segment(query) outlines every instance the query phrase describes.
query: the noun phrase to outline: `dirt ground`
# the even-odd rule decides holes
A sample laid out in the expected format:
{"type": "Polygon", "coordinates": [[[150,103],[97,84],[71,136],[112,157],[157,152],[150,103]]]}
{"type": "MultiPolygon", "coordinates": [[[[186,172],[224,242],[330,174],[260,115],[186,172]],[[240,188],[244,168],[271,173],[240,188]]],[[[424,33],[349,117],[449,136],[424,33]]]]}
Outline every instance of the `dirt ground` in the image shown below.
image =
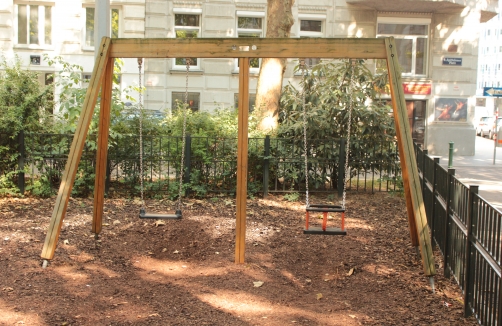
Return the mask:
{"type": "MultiPolygon", "coordinates": [[[[234,265],[235,221],[235,199],[219,196],[205,200],[187,199],[184,204],[183,219],[158,222],[137,219],[140,205],[139,200],[111,199],[105,201],[105,223],[98,242],[91,233],[92,199],[71,199],[54,258],[46,269],[42,269],[40,255],[55,199],[19,198],[0,198],[0,325],[300,325],[478,325],[473,318],[464,319],[462,313],[462,295],[456,284],[442,276],[442,263],[437,255],[436,293],[432,294],[428,279],[423,275],[421,263],[410,243],[405,203],[401,197],[385,193],[369,194],[349,192],[347,204],[347,236],[303,235],[305,208],[301,202],[288,202],[280,195],[248,200],[246,264],[234,265]]],[[[148,201],[148,211],[173,211],[174,203],[167,201],[148,201]]],[[[323,198],[311,198],[312,203],[327,203],[323,198]]]]}

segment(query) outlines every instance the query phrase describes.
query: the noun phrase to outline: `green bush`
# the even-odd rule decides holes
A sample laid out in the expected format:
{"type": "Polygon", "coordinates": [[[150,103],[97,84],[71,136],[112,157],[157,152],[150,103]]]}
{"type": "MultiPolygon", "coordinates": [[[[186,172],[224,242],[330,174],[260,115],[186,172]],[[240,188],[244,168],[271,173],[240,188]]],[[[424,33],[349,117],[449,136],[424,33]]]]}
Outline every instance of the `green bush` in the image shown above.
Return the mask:
{"type": "MultiPolygon", "coordinates": [[[[381,100],[379,91],[386,83],[386,75],[374,76],[366,66],[364,60],[356,60],[353,66],[349,60],[322,62],[311,69],[302,80],[299,89],[290,84],[285,87],[280,102],[278,137],[292,139],[295,145],[287,149],[294,152],[294,156],[301,157],[305,154],[303,143],[304,132],[303,115],[303,95],[305,95],[307,139],[316,140],[308,144],[307,153],[309,160],[309,180],[317,185],[329,182],[336,188],[338,176],[339,148],[332,147],[324,140],[343,138],[347,139],[348,133],[348,128],[350,124],[350,155],[349,160],[354,168],[354,173],[370,168],[377,159],[393,154],[384,148],[384,144],[392,140],[395,134],[393,119],[390,113],[390,108],[381,100]],[[332,163],[324,166],[322,171],[315,171],[317,157],[325,159],[332,163]],[[352,115],[349,122],[349,109],[352,115]]],[[[288,173],[296,173],[300,175],[300,180],[306,176],[301,167],[304,163],[299,163],[288,173]]],[[[295,72],[301,72],[300,67],[296,66],[295,72]]]]}

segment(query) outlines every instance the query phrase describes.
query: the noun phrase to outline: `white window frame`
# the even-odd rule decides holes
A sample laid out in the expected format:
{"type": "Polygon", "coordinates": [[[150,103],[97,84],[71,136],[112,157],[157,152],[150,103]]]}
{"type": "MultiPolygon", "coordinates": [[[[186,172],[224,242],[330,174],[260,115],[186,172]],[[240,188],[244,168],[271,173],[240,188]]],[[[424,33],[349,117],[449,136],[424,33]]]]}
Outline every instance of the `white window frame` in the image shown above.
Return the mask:
{"type": "MultiPolygon", "coordinates": [[[[96,9],[94,5],[86,5],[82,7],[81,18],[82,22],[81,23],[82,28],[81,39],[82,50],[87,51],[93,51],[95,50],[95,46],[90,46],[86,45],[86,36],[87,32],[86,27],[86,18],[87,18],[86,14],[87,8],[92,8],[96,9]]],[[[110,30],[112,27],[112,10],[118,10],[119,17],[118,36],[122,38],[122,28],[123,24],[122,19],[122,12],[121,7],[117,6],[111,6],[110,9],[110,30]]],[[[110,31],[110,36],[111,34],[111,29],[110,31]]]]}
{"type": "Polygon", "coordinates": [[[413,54],[411,64],[412,68],[410,73],[403,72],[401,76],[418,77],[426,77],[428,73],[429,57],[430,48],[430,44],[431,18],[414,18],[392,17],[378,17],[376,30],[378,31],[378,24],[392,24],[415,25],[427,25],[427,35],[422,35],[384,34],[377,34],[377,37],[385,37],[392,36],[396,39],[410,39],[414,42],[412,44],[413,50],[412,49],[413,54]],[[416,53],[417,39],[422,38],[426,40],[426,51],[424,54],[424,74],[418,74],[415,72],[416,64],[416,53]]]}
{"type": "Polygon", "coordinates": [[[31,1],[20,1],[14,3],[14,20],[13,24],[14,30],[14,43],[16,48],[46,49],[50,50],[53,49],[54,37],[54,2],[41,2],[39,3],[31,1]],[[29,44],[29,26],[27,26],[27,43],[18,43],[19,39],[19,32],[18,28],[19,20],[19,5],[23,5],[27,6],[27,22],[29,25],[29,14],[32,6],[38,6],[38,44],[29,44]],[[46,7],[50,7],[51,13],[51,44],[45,44],[45,11],[46,7]]]}
{"type": "MultiPolygon", "coordinates": [[[[202,9],[194,8],[173,8],[173,38],[176,38],[176,31],[179,30],[196,31],[199,38],[201,37],[202,26],[202,9]],[[199,27],[191,26],[175,26],[175,14],[195,15],[199,15],[199,27]]],[[[176,58],[172,58],[172,70],[186,70],[186,65],[176,65],[176,58]]],[[[189,68],[190,71],[196,70],[200,70],[201,64],[201,59],[197,57],[197,65],[191,64],[189,68]]]]}
{"type": "MultiPolygon", "coordinates": [[[[171,113],[174,113],[175,109],[176,109],[175,104],[176,99],[175,98],[175,94],[180,96],[181,97],[181,101],[184,103],[185,98],[186,94],[184,91],[172,91],[171,94],[171,113]]],[[[188,97],[189,97],[188,101],[190,102],[190,97],[195,96],[197,97],[197,106],[195,111],[193,107],[189,105],[188,109],[189,108],[193,112],[201,111],[201,93],[199,92],[188,92],[188,97]]]]}
{"type": "MultiPolygon", "coordinates": [[[[236,11],[236,16],[235,27],[236,33],[235,38],[239,38],[240,33],[259,33],[260,37],[264,37],[266,17],[265,12],[249,11],[236,11]],[[238,27],[238,20],[240,17],[260,18],[262,19],[262,29],[243,29],[238,27]]],[[[250,73],[258,73],[261,66],[261,59],[260,57],[258,67],[250,67],[250,73]]],[[[238,59],[234,59],[234,71],[235,73],[239,72],[238,59]]]]}
{"type": "MultiPolygon", "coordinates": [[[[326,33],[326,15],[322,14],[304,14],[300,13],[298,16],[298,23],[297,34],[299,38],[324,38],[326,33]],[[301,22],[304,20],[317,21],[321,21],[321,32],[307,31],[301,31],[301,22]]],[[[319,63],[321,58],[305,58],[307,64],[309,69],[317,63],[319,63]]]]}

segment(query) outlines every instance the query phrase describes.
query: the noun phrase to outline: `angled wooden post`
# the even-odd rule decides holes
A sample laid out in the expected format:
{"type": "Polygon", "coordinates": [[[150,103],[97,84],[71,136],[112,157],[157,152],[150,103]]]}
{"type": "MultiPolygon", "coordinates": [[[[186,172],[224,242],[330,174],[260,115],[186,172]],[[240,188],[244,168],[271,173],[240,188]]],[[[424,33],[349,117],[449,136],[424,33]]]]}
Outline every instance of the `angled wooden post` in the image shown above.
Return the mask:
{"type": "Polygon", "coordinates": [[[416,228],[422,260],[424,272],[426,276],[431,276],[435,275],[435,267],[430,235],[427,223],[426,214],[421,191],[417,165],[414,155],[412,138],[408,120],[404,95],[399,68],[397,50],[393,37],[384,39],[387,53],[387,63],[389,74],[389,82],[393,107],[393,111],[396,128],[396,132],[401,163],[405,194],[407,203],[408,214],[410,222],[410,229],[413,229],[413,221],[416,228]]]}
{"type": "Polygon", "coordinates": [[[44,244],[41,255],[42,259],[52,259],[56,248],[62,224],[63,219],[67,209],[68,203],[85,142],[89,127],[93,114],[100,88],[106,66],[108,62],[110,45],[110,38],[103,38],[100,47],[101,51],[97,58],[86,94],[81,114],[77,126],[66,165],[62,178],[61,183],[44,244]]]}
{"type": "Polygon", "coordinates": [[[104,197],[107,166],[108,143],[110,122],[111,102],[113,83],[113,79],[114,59],[109,57],[104,74],[101,96],[97,145],[96,169],[95,176],[94,201],[94,205],[92,231],[96,236],[102,231],[102,221],[104,202],[104,197]]]}
{"type": "Polygon", "coordinates": [[[237,159],[237,182],[236,205],[236,232],[235,255],[235,264],[244,263],[245,259],[246,216],[247,192],[248,153],[248,126],[249,104],[249,58],[239,58],[239,86],[238,109],[238,136],[237,159]]]}

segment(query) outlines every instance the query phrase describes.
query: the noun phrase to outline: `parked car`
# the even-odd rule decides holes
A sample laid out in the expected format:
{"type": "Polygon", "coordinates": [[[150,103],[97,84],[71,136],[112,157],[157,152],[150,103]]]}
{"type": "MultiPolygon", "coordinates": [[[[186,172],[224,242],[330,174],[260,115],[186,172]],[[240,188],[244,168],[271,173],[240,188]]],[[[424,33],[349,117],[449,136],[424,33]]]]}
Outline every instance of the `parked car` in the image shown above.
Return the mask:
{"type": "Polygon", "coordinates": [[[494,117],[481,117],[479,122],[476,128],[476,134],[482,137],[489,136],[490,139],[492,135],[494,127],[494,117]]]}

